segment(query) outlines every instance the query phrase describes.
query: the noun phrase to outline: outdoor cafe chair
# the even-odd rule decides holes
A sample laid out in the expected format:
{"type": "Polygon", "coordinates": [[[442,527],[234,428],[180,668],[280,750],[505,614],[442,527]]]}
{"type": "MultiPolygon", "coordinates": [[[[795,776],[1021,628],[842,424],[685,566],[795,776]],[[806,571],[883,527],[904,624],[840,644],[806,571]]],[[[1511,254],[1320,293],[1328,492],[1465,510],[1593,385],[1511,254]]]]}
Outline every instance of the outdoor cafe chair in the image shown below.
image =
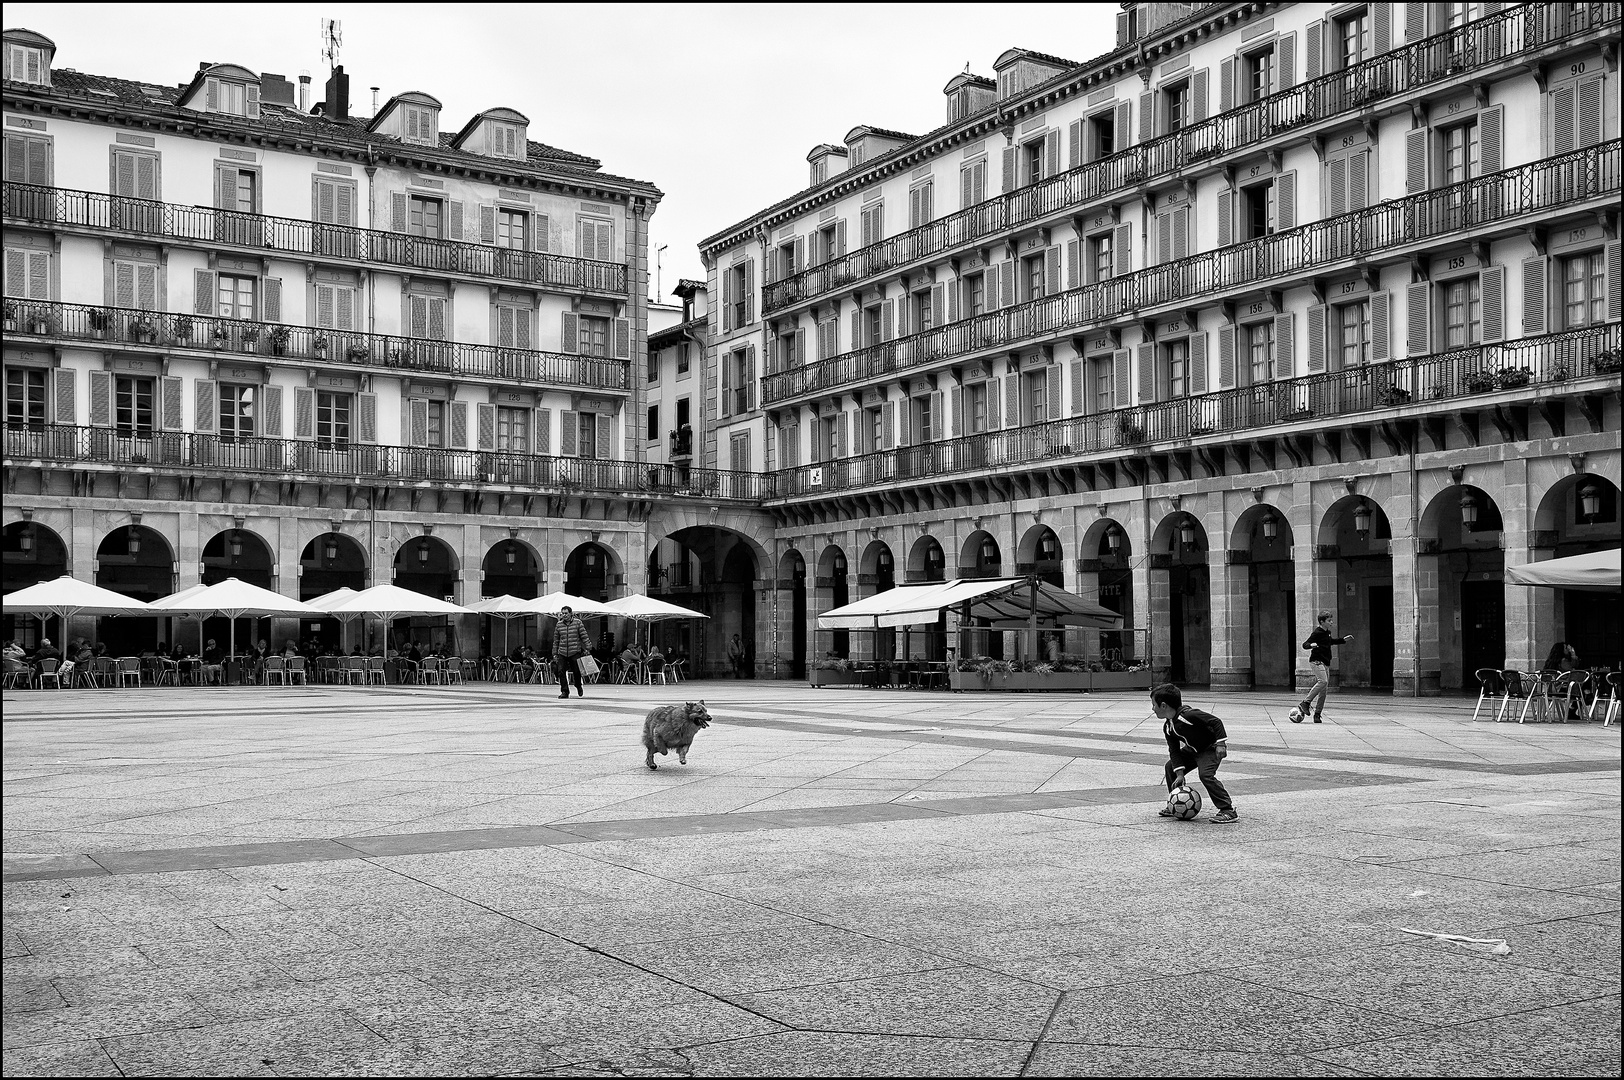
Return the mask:
{"type": "Polygon", "coordinates": [[[153,680],[154,686],[179,686],[180,666],[178,662],[172,659],[163,657],[153,657],[153,680]]]}
{"type": "MultiPolygon", "coordinates": [[[[1612,671],[1605,674],[1604,679],[1609,689],[1609,693],[1604,705],[1603,726],[1610,726],[1619,715],[1620,709],[1620,691],[1621,673],[1617,671],[1612,671]]],[[[1602,695],[1598,686],[1592,708],[1592,714],[1597,703],[1602,703],[1602,695]]]]}
{"type": "Polygon", "coordinates": [[[1507,668],[1501,670],[1501,676],[1503,695],[1501,706],[1496,716],[1497,722],[1506,719],[1509,715],[1517,713],[1519,703],[1525,711],[1537,680],[1535,674],[1507,668]]]}
{"type": "Polygon", "coordinates": [[[3,679],[3,686],[7,689],[16,689],[21,685],[26,686],[29,680],[30,670],[24,662],[7,659],[3,679]]]}
{"type": "Polygon", "coordinates": [[[265,658],[263,669],[264,684],[268,686],[275,682],[280,685],[287,686],[287,675],[286,662],[283,658],[274,656],[265,658]]]}
{"type": "Polygon", "coordinates": [[[364,685],[368,682],[367,658],[361,657],[346,657],[343,662],[344,683],[348,685],[357,683],[364,685]]]}
{"type": "Polygon", "coordinates": [[[35,680],[37,687],[43,690],[47,679],[52,680],[55,684],[55,688],[61,689],[62,684],[59,672],[60,661],[54,658],[48,658],[39,662],[38,669],[35,680]]]}
{"type": "Polygon", "coordinates": [[[1503,703],[1504,691],[1504,684],[1500,670],[1493,668],[1481,668],[1476,670],[1475,677],[1481,686],[1477,706],[1474,710],[1473,721],[1477,720],[1485,702],[1492,702],[1490,713],[1497,721],[1500,707],[1503,703]]]}
{"type": "Polygon", "coordinates": [[[441,677],[442,684],[449,684],[454,682],[460,684],[464,683],[464,665],[466,661],[459,657],[450,657],[445,660],[442,666],[441,677]]]}
{"type": "Polygon", "coordinates": [[[300,656],[287,658],[285,673],[290,684],[296,681],[302,685],[308,685],[307,674],[307,658],[300,656]]]}
{"type": "Polygon", "coordinates": [[[387,683],[387,676],[384,657],[365,657],[366,663],[366,673],[368,685],[376,684],[381,685],[387,683]]]}
{"type": "Polygon", "coordinates": [[[430,684],[443,685],[443,672],[440,659],[433,657],[425,657],[421,662],[418,680],[421,684],[430,684]]]}
{"type": "Polygon", "coordinates": [[[667,662],[667,673],[672,683],[679,683],[685,680],[684,670],[686,661],[679,659],[667,662]]]}
{"type": "MultiPolygon", "coordinates": [[[[138,689],[141,685],[141,661],[139,657],[120,657],[116,662],[116,676],[120,689],[132,682],[138,689]]],[[[103,660],[111,667],[115,666],[110,658],[100,658],[98,662],[98,668],[103,660]]]]}
{"type": "Polygon", "coordinates": [[[1571,717],[1576,718],[1582,713],[1586,698],[1586,694],[1592,682],[1591,672],[1583,670],[1557,673],[1549,687],[1550,705],[1553,710],[1552,720],[1565,722],[1571,717]]]}
{"type": "Polygon", "coordinates": [[[652,685],[657,678],[661,685],[665,685],[667,681],[667,661],[662,657],[652,657],[643,664],[646,675],[646,682],[652,685]]]}
{"type": "Polygon", "coordinates": [[[493,680],[499,682],[510,682],[517,681],[514,662],[510,658],[500,657],[492,660],[493,680]]]}

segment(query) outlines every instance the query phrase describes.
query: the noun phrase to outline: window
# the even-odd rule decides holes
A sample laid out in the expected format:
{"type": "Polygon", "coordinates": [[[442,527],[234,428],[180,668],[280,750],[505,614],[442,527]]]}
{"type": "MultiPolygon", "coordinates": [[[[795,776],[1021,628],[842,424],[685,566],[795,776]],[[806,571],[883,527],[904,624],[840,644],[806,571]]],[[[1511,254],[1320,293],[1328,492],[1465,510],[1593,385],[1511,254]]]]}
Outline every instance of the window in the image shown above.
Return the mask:
{"type": "Polygon", "coordinates": [[[431,145],[436,145],[438,140],[436,129],[437,123],[437,110],[411,106],[402,106],[403,115],[402,124],[403,138],[409,142],[431,145]]]}
{"type": "Polygon", "coordinates": [[[581,216],[578,220],[578,231],[577,254],[579,258],[605,262],[614,261],[613,226],[609,220],[581,216]]]}
{"type": "Polygon", "coordinates": [[[816,245],[817,257],[820,262],[829,262],[838,256],[838,223],[831,223],[818,231],[816,245]]]}
{"type": "Polygon", "coordinates": [[[804,358],[797,355],[796,347],[800,336],[792,329],[791,331],[777,338],[779,357],[779,370],[787,370],[799,364],[804,358]]]}
{"type": "Polygon", "coordinates": [[[777,275],[780,280],[793,276],[798,270],[795,257],[796,244],[792,241],[781,245],[777,248],[777,275]]]}
{"type": "MultiPolygon", "coordinates": [[[[38,369],[15,367],[6,368],[6,421],[9,426],[16,427],[42,428],[46,421],[46,371],[38,369]]],[[[66,417],[63,422],[71,423],[74,418],[66,417]]]]}
{"type": "Polygon", "coordinates": [[[256,388],[252,386],[222,383],[219,387],[219,435],[224,440],[253,437],[254,433],[254,406],[256,395],[256,388]]]}
{"type": "Polygon", "coordinates": [[[1089,239],[1089,255],[1091,275],[1088,283],[1106,280],[1113,276],[1113,233],[1106,233],[1089,239]]]}
{"type": "Polygon", "coordinates": [[[258,117],[259,87],[233,81],[210,78],[206,82],[206,101],[208,110],[231,115],[258,117]]]}
{"type": "Polygon", "coordinates": [[[922,290],[911,295],[910,300],[912,307],[912,328],[915,333],[922,333],[931,329],[933,325],[932,293],[928,290],[922,290]]]}
{"type": "Polygon", "coordinates": [[[749,305],[747,294],[748,279],[746,272],[746,266],[741,264],[730,268],[725,273],[728,285],[724,292],[732,300],[731,325],[736,328],[746,324],[749,305]]]}
{"type": "Polygon", "coordinates": [[[1044,256],[1040,254],[1023,258],[1021,266],[1022,301],[1040,299],[1044,294],[1044,256]]]}
{"type": "Polygon", "coordinates": [[[26,299],[51,300],[51,254],[49,250],[28,249],[8,246],[5,250],[5,274],[4,291],[6,296],[26,299]]]}
{"type": "Polygon", "coordinates": [[[1466,3],[1456,2],[1441,5],[1444,10],[1446,25],[1446,29],[1455,29],[1481,17],[1483,4],[1475,2],[1466,3]]]}
{"type": "Polygon", "coordinates": [[[965,309],[967,318],[982,315],[986,310],[986,274],[979,273],[968,276],[965,283],[965,309]]]}
{"type": "Polygon", "coordinates": [[[987,431],[989,423],[988,402],[988,384],[984,382],[967,387],[967,417],[968,433],[978,433],[987,431]]]}
{"type": "Polygon", "coordinates": [[[318,391],[316,398],[316,437],[319,445],[340,449],[346,448],[351,438],[352,395],[346,393],[318,391]]]}
{"type": "MultiPolygon", "coordinates": [[[[498,407],[496,411],[496,450],[514,453],[528,453],[530,445],[531,414],[529,409],[520,407],[498,407]]],[[[650,433],[651,438],[657,437],[657,431],[650,433]]]]}
{"type": "Polygon", "coordinates": [[[1447,282],[1443,287],[1445,343],[1449,348],[1474,345],[1481,342],[1481,304],[1478,276],[1447,282]]]}
{"type": "Polygon", "coordinates": [[[1179,131],[1188,125],[1190,118],[1190,85],[1186,80],[1164,88],[1162,94],[1166,131],[1170,133],[1179,131]]]}
{"type": "Polygon", "coordinates": [[[1044,145],[1044,139],[1039,138],[1023,144],[1021,149],[1022,167],[1022,175],[1026,184],[1035,184],[1043,179],[1044,145]]]}
{"type": "Polygon", "coordinates": [[[38,85],[48,85],[48,70],[44,64],[43,49],[8,43],[6,47],[6,79],[38,85]]]}
{"type": "Polygon", "coordinates": [[[1024,422],[1030,424],[1042,423],[1049,418],[1047,404],[1047,377],[1044,371],[1027,372],[1022,376],[1024,396],[1024,422]]]}
{"type": "Polygon", "coordinates": [[[1371,23],[1368,9],[1361,9],[1356,12],[1342,16],[1335,21],[1336,49],[1334,59],[1337,69],[1346,69],[1354,66],[1371,56],[1371,23]]]}
{"type": "Polygon", "coordinates": [[[577,414],[578,433],[577,438],[578,456],[582,458],[595,459],[599,457],[601,449],[598,445],[597,434],[597,413],[581,412],[577,414]]]}
{"type": "Polygon", "coordinates": [[[585,355],[603,357],[609,357],[609,341],[610,319],[601,317],[582,315],[579,320],[580,352],[585,355]]]}
{"type": "Polygon", "coordinates": [[[1241,240],[1255,240],[1271,234],[1275,231],[1275,211],[1274,186],[1272,181],[1241,189],[1241,204],[1244,217],[1240,232],[1241,240]]]}
{"type": "Polygon", "coordinates": [[[833,416],[823,417],[818,421],[819,447],[821,451],[820,460],[831,461],[836,460],[839,456],[839,438],[837,417],[833,416]]]}
{"type": "Polygon", "coordinates": [[[689,344],[685,342],[678,345],[676,370],[678,374],[688,373],[690,364],[689,344]]]}
{"type": "Polygon", "coordinates": [[[876,305],[864,309],[864,319],[866,334],[866,345],[878,345],[882,339],[882,322],[881,318],[882,310],[880,306],[876,305]]]}
{"type": "Polygon", "coordinates": [[[117,434],[122,437],[151,438],[154,426],[154,384],[152,379],[132,376],[117,376],[115,382],[115,421],[117,434]]]}
{"type": "Polygon", "coordinates": [[[930,441],[934,433],[931,405],[932,398],[928,395],[922,395],[909,400],[908,405],[911,422],[910,430],[912,444],[919,445],[930,441]]]}
{"type": "Polygon", "coordinates": [[[986,160],[982,159],[965,165],[961,169],[961,210],[986,200],[986,160]]]}
{"type": "Polygon", "coordinates": [[[497,227],[496,242],[499,247],[517,250],[528,250],[527,224],[528,214],[523,211],[504,208],[499,208],[497,212],[497,227]]]}
{"type": "Polygon", "coordinates": [[[657,441],[660,437],[660,427],[659,408],[657,404],[648,406],[646,414],[646,431],[645,438],[649,441],[657,441]]]}
{"type": "Polygon", "coordinates": [[[661,364],[660,352],[654,349],[650,349],[647,356],[646,371],[646,380],[649,384],[658,382],[661,364]]]}
{"type": "Polygon", "coordinates": [[[1478,127],[1475,119],[1446,129],[1440,133],[1443,162],[1443,183],[1447,185],[1465,181],[1480,174],[1478,127]]]}
{"type": "Polygon", "coordinates": [[[220,317],[251,320],[256,318],[256,278],[222,273],[218,275],[217,296],[217,313],[220,317]]]}
{"type": "Polygon", "coordinates": [[[750,440],[750,432],[734,433],[730,438],[729,451],[729,463],[731,471],[738,472],[747,472],[751,467],[750,440]]]}
{"type": "Polygon", "coordinates": [[[869,452],[873,452],[885,449],[885,433],[883,424],[884,412],[883,407],[873,407],[866,410],[864,418],[867,437],[865,450],[869,452]]]}
{"type": "Polygon", "coordinates": [[[524,141],[520,139],[518,126],[509,124],[490,122],[490,145],[492,153],[499,156],[521,158],[525,156],[526,148],[524,141]]]}
{"type": "Polygon", "coordinates": [[[910,189],[909,193],[910,209],[910,228],[917,228],[928,223],[934,219],[934,208],[933,183],[928,181],[910,189]]]}
{"type": "Polygon", "coordinates": [[[429,400],[426,404],[427,419],[425,444],[431,447],[446,447],[447,411],[447,403],[443,401],[429,400]]]}
{"type": "Polygon", "coordinates": [[[860,215],[862,246],[866,247],[884,239],[883,201],[878,201],[862,208],[860,215]]]}
{"type": "Polygon", "coordinates": [[[438,199],[415,195],[410,195],[408,203],[408,235],[432,238],[442,238],[442,202],[438,199]]]}
{"type": "Polygon", "coordinates": [[[1114,112],[1104,112],[1091,117],[1089,121],[1089,140],[1092,148],[1091,161],[1116,153],[1114,112]]]}
{"type": "Polygon", "coordinates": [[[730,367],[731,378],[724,381],[728,388],[723,392],[733,395],[725,414],[741,413],[750,410],[751,400],[749,349],[740,349],[729,354],[725,361],[730,367]]]}
{"type": "Polygon", "coordinates": [[[253,170],[226,166],[218,171],[219,195],[219,209],[243,213],[256,213],[258,208],[257,196],[258,174],[253,170]]]}
{"type": "Polygon", "coordinates": [[[1341,367],[1345,369],[1357,367],[1368,363],[1371,358],[1371,346],[1369,322],[1370,301],[1359,301],[1336,308],[1334,326],[1338,335],[1337,346],[1341,367]]]}
{"type": "Polygon", "coordinates": [[[1564,327],[1570,329],[1603,324],[1606,320],[1607,298],[1605,257],[1600,251],[1586,254],[1571,256],[1562,260],[1564,327]]]}
{"type": "Polygon", "coordinates": [[[1269,320],[1243,327],[1249,363],[1250,385],[1262,385],[1274,380],[1274,348],[1273,321],[1269,320]]]}
{"type": "Polygon", "coordinates": [[[676,426],[679,431],[690,424],[690,398],[679,398],[676,404],[676,426]]]}
{"type": "MultiPolygon", "coordinates": [[[[29,136],[7,131],[4,144],[6,183],[51,186],[53,173],[51,157],[52,144],[49,138],[29,136]]],[[[131,187],[135,186],[136,169],[133,158],[126,169],[116,153],[114,175],[120,182],[126,174],[131,177],[131,187]]],[[[49,206],[24,202],[22,206],[31,207],[38,205],[38,211],[30,209],[24,215],[37,218],[53,216],[49,206]]],[[[148,173],[153,179],[147,198],[156,198],[155,177],[155,157],[143,155],[151,166],[148,173]]]]}
{"type": "Polygon", "coordinates": [[[1180,398],[1188,392],[1188,342],[1186,338],[1162,344],[1160,350],[1162,361],[1161,381],[1165,399],[1180,398]]]}
{"type": "Polygon", "coordinates": [[[1096,412],[1107,412],[1116,408],[1115,391],[1115,376],[1113,360],[1109,355],[1095,358],[1092,362],[1092,368],[1094,391],[1094,403],[1096,412]]]}
{"type": "Polygon", "coordinates": [[[1275,48],[1271,46],[1265,49],[1247,55],[1243,58],[1245,77],[1245,102],[1257,101],[1268,96],[1272,91],[1274,83],[1275,59],[1275,48]]]}

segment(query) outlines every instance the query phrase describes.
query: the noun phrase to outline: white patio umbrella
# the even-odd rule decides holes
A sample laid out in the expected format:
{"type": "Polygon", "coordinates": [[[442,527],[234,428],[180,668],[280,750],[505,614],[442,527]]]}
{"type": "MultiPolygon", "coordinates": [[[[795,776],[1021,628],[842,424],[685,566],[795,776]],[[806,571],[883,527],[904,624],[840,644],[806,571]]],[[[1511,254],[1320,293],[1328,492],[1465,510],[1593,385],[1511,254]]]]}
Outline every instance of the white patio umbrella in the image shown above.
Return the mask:
{"type": "Polygon", "coordinates": [[[434,616],[470,613],[468,608],[409,590],[386,582],[361,591],[321,612],[341,619],[347,615],[377,615],[382,618],[382,639],[387,653],[388,641],[388,625],[395,618],[415,615],[434,616]]]}
{"type": "Polygon", "coordinates": [[[116,592],[64,575],[58,578],[21,589],[5,595],[3,599],[3,611],[7,614],[32,614],[41,620],[42,637],[45,617],[56,616],[64,619],[63,633],[66,634],[66,619],[76,615],[136,615],[149,613],[149,604],[116,592]]]}
{"type": "Polygon", "coordinates": [[[235,619],[247,617],[289,616],[307,616],[324,614],[318,608],[232,577],[188,595],[189,590],[164,598],[149,605],[149,610],[177,614],[219,615],[229,619],[229,656],[234,659],[235,619]]]}
{"type": "MultiPolygon", "coordinates": [[[[629,595],[609,602],[606,606],[621,616],[650,626],[655,622],[677,619],[710,619],[706,614],[643,595],[629,595]]],[[[645,645],[648,639],[645,631],[645,645]]]]}
{"type": "Polygon", "coordinates": [[[351,620],[360,617],[357,613],[349,613],[335,614],[331,608],[356,595],[357,591],[348,587],[341,587],[306,602],[311,606],[320,609],[341,622],[341,650],[347,646],[347,628],[351,620]]]}
{"type": "Polygon", "coordinates": [[[606,604],[585,597],[573,596],[559,590],[527,602],[530,613],[548,615],[556,617],[565,606],[571,607],[577,616],[592,616],[614,614],[618,614],[606,604]]]}
{"type": "Polygon", "coordinates": [[[485,598],[467,605],[468,610],[501,619],[504,627],[504,644],[503,655],[507,653],[508,635],[507,622],[514,618],[527,617],[538,613],[530,606],[534,601],[518,598],[508,594],[502,594],[497,596],[485,598]]]}
{"type": "MultiPolygon", "coordinates": [[[[204,591],[209,586],[199,583],[163,598],[159,602],[170,604],[188,599],[204,591]]],[[[199,630],[199,651],[201,652],[203,643],[202,639],[204,616],[200,614],[196,616],[199,630]]],[[[172,619],[185,617],[183,613],[165,612],[166,616],[172,619]]],[[[171,650],[178,646],[178,641],[171,640],[171,650]]],[[[170,628],[172,632],[176,627],[172,624],[170,628]]],[[[171,633],[169,638],[173,639],[175,635],[171,633]]]]}

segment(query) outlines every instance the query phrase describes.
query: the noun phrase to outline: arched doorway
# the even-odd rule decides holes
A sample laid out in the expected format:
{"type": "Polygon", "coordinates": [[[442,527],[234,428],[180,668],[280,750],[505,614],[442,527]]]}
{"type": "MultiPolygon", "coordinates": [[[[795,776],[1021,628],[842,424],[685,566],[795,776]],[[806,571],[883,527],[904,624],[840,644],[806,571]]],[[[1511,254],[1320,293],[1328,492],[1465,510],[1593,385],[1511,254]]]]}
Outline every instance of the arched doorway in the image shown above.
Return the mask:
{"type": "MultiPolygon", "coordinates": [[[[1333,561],[1336,568],[1332,602],[1324,606],[1334,612],[1341,636],[1353,634],[1356,640],[1336,649],[1335,679],[1340,686],[1392,687],[1395,655],[1393,575],[1391,552],[1391,526],[1383,508],[1367,496],[1355,494],[1342,497],[1328,509],[1319,526],[1316,558],[1333,561]]],[[[1299,650],[1296,655],[1300,682],[1307,677],[1307,653],[1299,650]]],[[[1313,627],[1299,624],[1305,638],[1313,627]]]]}
{"type": "MultiPolygon", "coordinates": [[[[60,536],[49,527],[29,521],[19,521],[5,526],[0,544],[3,555],[3,592],[10,593],[67,574],[67,552],[60,536]]],[[[41,621],[34,616],[4,615],[4,637],[13,640],[30,652],[37,647],[41,635],[41,621]]],[[[48,618],[43,635],[59,641],[64,631],[59,618],[48,618]]]]}
{"type": "Polygon", "coordinates": [[[1019,544],[1017,560],[1017,571],[1022,574],[1034,574],[1046,583],[1061,589],[1065,588],[1063,553],[1057,534],[1049,526],[1038,524],[1029,529],[1019,544]]]}
{"type": "Polygon", "coordinates": [[[1180,511],[1163,518],[1152,539],[1151,583],[1153,612],[1160,613],[1160,591],[1165,590],[1167,638],[1167,678],[1178,684],[1209,684],[1211,679],[1211,619],[1210,572],[1207,563],[1209,544],[1204,527],[1192,513],[1180,511]]]}
{"type": "MultiPolygon", "coordinates": [[[[455,551],[442,539],[428,534],[407,541],[399,547],[393,561],[394,584],[401,588],[439,599],[455,602],[459,567],[455,551]]],[[[456,639],[456,624],[453,618],[445,616],[404,616],[391,623],[386,647],[404,651],[413,643],[424,649],[434,648],[460,654],[460,644],[456,639]]]]}
{"type": "MultiPolygon", "coordinates": [[[[539,595],[543,572],[542,561],[529,544],[511,536],[489,548],[482,562],[481,597],[486,598],[507,595],[522,599],[533,599],[539,595]]],[[[508,655],[522,646],[537,647],[539,640],[536,631],[539,616],[528,615],[504,618],[486,615],[480,618],[481,655],[508,655]]]]}
{"type": "MultiPolygon", "coordinates": [[[[348,588],[358,592],[367,588],[367,567],[365,550],[353,537],[334,531],[312,539],[301,551],[299,596],[302,601],[314,600],[340,588],[348,588]]],[[[334,617],[318,621],[301,620],[301,638],[313,635],[322,651],[342,649],[348,636],[351,647],[365,646],[367,635],[367,620],[359,620],[347,636],[342,622],[334,617]]]]}
{"type": "MultiPolygon", "coordinates": [[[[139,600],[149,602],[174,593],[174,554],[169,542],[157,531],[138,523],[111,531],[98,546],[96,584],[139,600]]],[[[111,654],[130,655],[151,647],[158,641],[159,619],[122,617],[101,619],[97,635],[111,654]]]]}
{"type": "MultiPolygon", "coordinates": [[[[908,584],[936,583],[945,581],[946,559],[944,549],[934,537],[922,535],[910,549],[904,578],[908,584]]],[[[946,659],[948,644],[947,612],[939,611],[934,627],[917,631],[925,640],[924,653],[926,660],[941,662],[946,659]]],[[[909,646],[910,652],[916,651],[910,636],[909,646]]]]}
{"type": "MultiPolygon", "coordinates": [[[[874,540],[866,548],[860,562],[858,584],[862,599],[895,588],[895,568],[893,556],[889,546],[884,541],[874,540]]],[[[888,628],[873,632],[871,645],[874,659],[878,661],[893,661],[897,659],[897,630],[888,628]]]]}
{"type": "MultiPolygon", "coordinates": [[[[735,633],[744,649],[745,657],[741,674],[746,678],[755,678],[757,626],[756,628],[755,583],[757,572],[755,555],[747,544],[735,543],[725,555],[718,591],[723,598],[721,623],[727,642],[732,643],[735,633]]],[[[731,656],[730,652],[724,650],[724,656],[731,656]]]]}
{"type": "Polygon", "coordinates": [[[1443,490],[1432,499],[1421,516],[1419,532],[1424,550],[1430,550],[1436,567],[1435,614],[1426,624],[1436,632],[1436,642],[1427,642],[1438,659],[1439,689],[1457,691],[1476,685],[1473,672],[1481,668],[1504,668],[1506,661],[1506,621],[1502,516],[1496,501],[1483,489],[1470,485],[1454,485],[1443,490]]]}
{"type": "Polygon", "coordinates": [[[778,580],[780,654],[787,652],[789,678],[801,680],[807,678],[807,599],[805,559],[800,552],[792,549],[784,554],[779,563],[778,580]]]}
{"type": "Polygon", "coordinates": [[[1109,669],[1119,664],[1126,666],[1140,659],[1136,645],[1133,582],[1131,564],[1133,553],[1131,537],[1117,520],[1106,517],[1098,520],[1089,526],[1082,540],[1083,568],[1078,575],[1077,592],[1086,598],[1095,599],[1104,607],[1122,616],[1122,629],[1102,631],[1095,635],[1084,635],[1084,655],[1090,660],[1096,660],[1109,669]]]}
{"type": "Polygon", "coordinates": [[[716,525],[689,525],[667,534],[656,548],[666,560],[663,581],[689,581],[682,595],[668,596],[669,600],[709,616],[704,620],[674,620],[657,625],[657,630],[672,646],[667,653],[686,656],[688,672],[715,676],[732,675],[728,646],[738,634],[745,654],[745,673],[752,678],[766,657],[783,655],[785,645],[780,641],[776,646],[762,630],[774,628],[770,613],[759,627],[756,593],[767,554],[744,532],[716,525]]]}
{"type": "MultiPolygon", "coordinates": [[[[1563,477],[1540,498],[1529,542],[1539,558],[1558,558],[1620,547],[1619,487],[1607,477],[1592,472],[1563,477]]],[[[1535,588],[1526,590],[1534,610],[1535,643],[1534,662],[1541,662],[1553,641],[1564,640],[1575,649],[1584,665],[1605,665],[1617,668],[1621,656],[1620,609],[1617,594],[1582,592],[1572,590],[1535,588]]]]}
{"type": "Polygon", "coordinates": [[[1299,650],[1295,621],[1295,565],[1291,557],[1294,535],[1286,514],[1267,504],[1250,506],[1236,521],[1229,549],[1247,553],[1249,645],[1253,687],[1293,687],[1299,650]]]}
{"type": "MultiPolygon", "coordinates": [[[[201,584],[214,585],[232,578],[275,592],[274,557],[270,547],[257,533],[238,527],[215,534],[204,546],[201,555],[201,584]]],[[[230,620],[217,616],[204,620],[203,631],[205,639],[213,637],[223,648],[233,639],[239,649],[246,649],[265,635],[260,632],[261,620],[253,618],[238,618],[234,629],[230,620]]]]}
{"type": "MultiPolygon", "coordinates": [[[[997,578],[1002,574],[1002,553],[999,545],[990,532],[978,529],[970,534],[961,546],[957,569],[959,579],[997,578]]],[[[961,625],[959,646],[967,657],[985,656],[994,659],[1003,659],[1005,655],[1005,632],[991,629],[991,622],[987,619],[973,619],[968,625],[961,625]]]]}
{"type": "MultiPolygon", "coordinates": [[[[816,585],[819,602],[818,615],[850,603],[848,580],[848,560],[842,548],[831,544],[825,548],[819,559],[816,585]]],[[[830,631],[830,654],[839,658],[850,658],[851,651],[849,630],[830,631]]]]}
{"type": "Polygon", "coordinates": [[[565,565],[565,592],[570,595],[583,597],[606,603],[611,597],[609,591],[614,572],[614,556],[610,549],[594,541],[580,544],[567,557],[565,565]]]}

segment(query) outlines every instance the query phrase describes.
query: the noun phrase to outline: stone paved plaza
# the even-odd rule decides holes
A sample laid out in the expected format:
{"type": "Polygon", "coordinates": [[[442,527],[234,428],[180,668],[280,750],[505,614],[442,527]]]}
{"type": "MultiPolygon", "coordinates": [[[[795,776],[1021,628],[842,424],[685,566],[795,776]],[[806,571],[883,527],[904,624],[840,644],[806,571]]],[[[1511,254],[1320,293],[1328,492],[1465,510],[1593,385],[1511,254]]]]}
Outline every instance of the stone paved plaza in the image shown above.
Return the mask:
{"type": "Polygon", "coordinates": [[[1227,721],[1233,753],[1223,769],[1242,817],[1234,827],[1157,819],[1164,748],[1144,694],[992,696],[821,690],[790,683],[709,682],[674,688],[606,687],[566,706],[549,687],[202,689],[5,695],[5,1074],[208,1074],[1617,1075],[1620,1068],[1620,745],[1617,727],[1471,723],[1472,701],[1333,696],[1326,726],[1288,724],[1283,696],[1200,697],[1227,721]],[[716,719],[684,766],[644,770],[637,736],[649,705],[703,695],[716,719]],[[1511,954],[1414,937],[1399,928],[1507,940],[1511,954]]]}

